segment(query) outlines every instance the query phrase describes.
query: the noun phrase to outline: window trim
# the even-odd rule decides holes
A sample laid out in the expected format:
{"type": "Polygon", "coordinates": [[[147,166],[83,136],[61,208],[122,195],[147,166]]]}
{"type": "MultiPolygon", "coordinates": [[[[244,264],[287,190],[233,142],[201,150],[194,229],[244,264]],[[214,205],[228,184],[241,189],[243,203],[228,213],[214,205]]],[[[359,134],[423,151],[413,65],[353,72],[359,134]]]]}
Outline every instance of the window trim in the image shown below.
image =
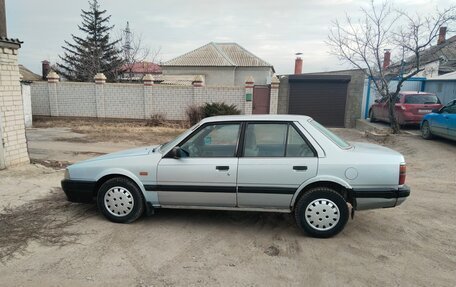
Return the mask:
{"type": "MultiPolygon", "coordinates": [[[[240,125],[239,133],[237,139],[236,147],[236,151],[232,157],[194,157],[194,159],[201,158],[272,158],[270,159],[279,158],[287,158],[286,155],[287,148],[285,148],[285,156],[279,157],[245,157],[243,153],[244,153],[244,148],[245,136],[246,128],[248,124],[288,124],[286,139],[286,146],[288,143],[288,138],[289,126],[291,125],[298,133],[301,136],[312,151],[314,155],[313,157],[288,157],[291,158],[311,158],[318,157],[318,152],[312,144],[303,133],[297,125],[295,121],[286,121],[264,120],[255,120],[251,121],[249,120],[245,121],[239,120],[237,121],[228,121],[208,122],[203,124],[194,130],[188,135],[178,143],[171,148],[162,158],[172,158],[171,153],[173,148],[182,146],[185,143],[194,135],[209,125],[236,124],[240,125]]],[[[186,158],[191,159],[192,157],[186,158]]]]}

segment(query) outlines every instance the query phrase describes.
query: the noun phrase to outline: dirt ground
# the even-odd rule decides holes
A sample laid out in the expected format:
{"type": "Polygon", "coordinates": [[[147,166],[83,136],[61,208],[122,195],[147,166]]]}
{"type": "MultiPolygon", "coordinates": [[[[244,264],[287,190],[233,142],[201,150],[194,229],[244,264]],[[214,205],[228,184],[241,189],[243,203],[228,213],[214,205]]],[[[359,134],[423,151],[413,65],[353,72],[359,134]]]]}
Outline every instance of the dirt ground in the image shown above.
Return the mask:
{"type": "MultiPolygon", "coordinates": [[[[338,236],[325,240],[309,238],[297,228],[291,215],[286,214],[175,210],[160,210],[155,214],[128,225],[115,224],[103,219],[94,204],[76,204],[67,202],[59,187],[63,172],[57,164],[47,167],[37,164],[0,171],[0,250],[0,286],[255,286],[456,286],[456,213],[454,209],[456,198],[456,143],[444,140],[425,141],[414,135],[389,136],[382,144],[394,148],[404,154],[408,163],[407,183],[412,187],[412,196],[401,206],[396,208],[358,212],[338,236]]],[[[133,143],[121,141],[106,147],[92,143],[90,132],[83,132],[63,124],[58,127],[33,129],[28,144],[41,143],[40,149],[35,146],[35,156],[42,156],[37,161],[45,164],[55,156],[64,156],[72,161],[71,153],[65,154],[65,149],[77,144],[76,148],[86,152],[93,152],[92,144],[101,153],[128,145],[154,143],[154,131],[133,143]],[[44,143],[62,143],[60,153],[47,152],[44,143]],[[59,129],[66,131],[69,140],[59,139],[59,129]],[[88,142],[71,141],[77,137],[88,137],[88,142]],[[47,136],[39,138],[44,131],[47,136]]],[[[352,141],[373,141],[356,130],[336,128],[335,132],[352,141]]],[[[133,128],[131,137],[136,137],[138,131],[133,128]]]]}

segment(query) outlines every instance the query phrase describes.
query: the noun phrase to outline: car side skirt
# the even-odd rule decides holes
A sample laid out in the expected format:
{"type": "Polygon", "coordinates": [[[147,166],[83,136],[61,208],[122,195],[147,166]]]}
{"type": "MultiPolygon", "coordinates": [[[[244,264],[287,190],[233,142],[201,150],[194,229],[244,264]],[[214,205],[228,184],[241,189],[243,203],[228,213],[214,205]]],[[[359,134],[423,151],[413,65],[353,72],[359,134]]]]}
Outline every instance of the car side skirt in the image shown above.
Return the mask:
{"type": "Polygon", "coordinates": [[[189,209],[210,210],[231,211],[242,211],[263,212],[269,212],[286,213],[290,213],[292,209],[288,208],[261,208],[239,207],[231,207],[209,206],[190,206],[184,205],[186,206],[178,205],[161,205],[160,208],[175,209],[189,209]]]}

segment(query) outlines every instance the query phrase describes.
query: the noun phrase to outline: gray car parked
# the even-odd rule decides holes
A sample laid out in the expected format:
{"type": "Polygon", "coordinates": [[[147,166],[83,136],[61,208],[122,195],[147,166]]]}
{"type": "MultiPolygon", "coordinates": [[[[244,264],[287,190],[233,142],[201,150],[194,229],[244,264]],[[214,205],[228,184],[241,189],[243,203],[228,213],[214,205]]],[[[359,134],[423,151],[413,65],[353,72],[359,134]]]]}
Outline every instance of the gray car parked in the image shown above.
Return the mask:
{"type": "Polygon", "coordinates": [[[96,198],[100,211],[112,222],[128,223],[138,219],[143,213],[152,214],[156,208],[173,208],[280,212],[293,213],[298,226],[313,237],[330,237],[340,232],[348,221],[350,211],[398,206],[409,196],[410,190],[405,184],[406,162],[401,154],[385,147],[364,143],[349,143],[340,138],[309,117],[289,115],[263,115],[259,116],[227,116],[207,118],[185,132],[172,141],[162,145],[134,149],[105,155],[68,166],[61,185],[69,200],[75,202],[89,202],[96,198]]]}

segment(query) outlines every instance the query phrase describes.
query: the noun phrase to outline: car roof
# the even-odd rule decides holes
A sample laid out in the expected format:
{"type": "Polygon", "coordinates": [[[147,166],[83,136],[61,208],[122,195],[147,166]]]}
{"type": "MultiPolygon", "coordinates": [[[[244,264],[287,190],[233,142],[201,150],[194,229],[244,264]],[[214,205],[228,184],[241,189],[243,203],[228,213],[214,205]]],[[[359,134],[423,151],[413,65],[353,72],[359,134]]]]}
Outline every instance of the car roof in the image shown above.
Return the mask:
{"type": "Polygon", "coordinates": [[[432,93],[424,92],[420,91],[402,91],[398,94],[405,95],[435,95],[432,93]]]}
{"type": "Polygon", "coordinates": [[[202,120],[202,123],[210,122],[233,121],[307,121],[312,118],[302,115],[290,115],[286,114],[272,115],[266,114],[264,115],[239,115],[219,116],[209,117],[202,120]]]}

